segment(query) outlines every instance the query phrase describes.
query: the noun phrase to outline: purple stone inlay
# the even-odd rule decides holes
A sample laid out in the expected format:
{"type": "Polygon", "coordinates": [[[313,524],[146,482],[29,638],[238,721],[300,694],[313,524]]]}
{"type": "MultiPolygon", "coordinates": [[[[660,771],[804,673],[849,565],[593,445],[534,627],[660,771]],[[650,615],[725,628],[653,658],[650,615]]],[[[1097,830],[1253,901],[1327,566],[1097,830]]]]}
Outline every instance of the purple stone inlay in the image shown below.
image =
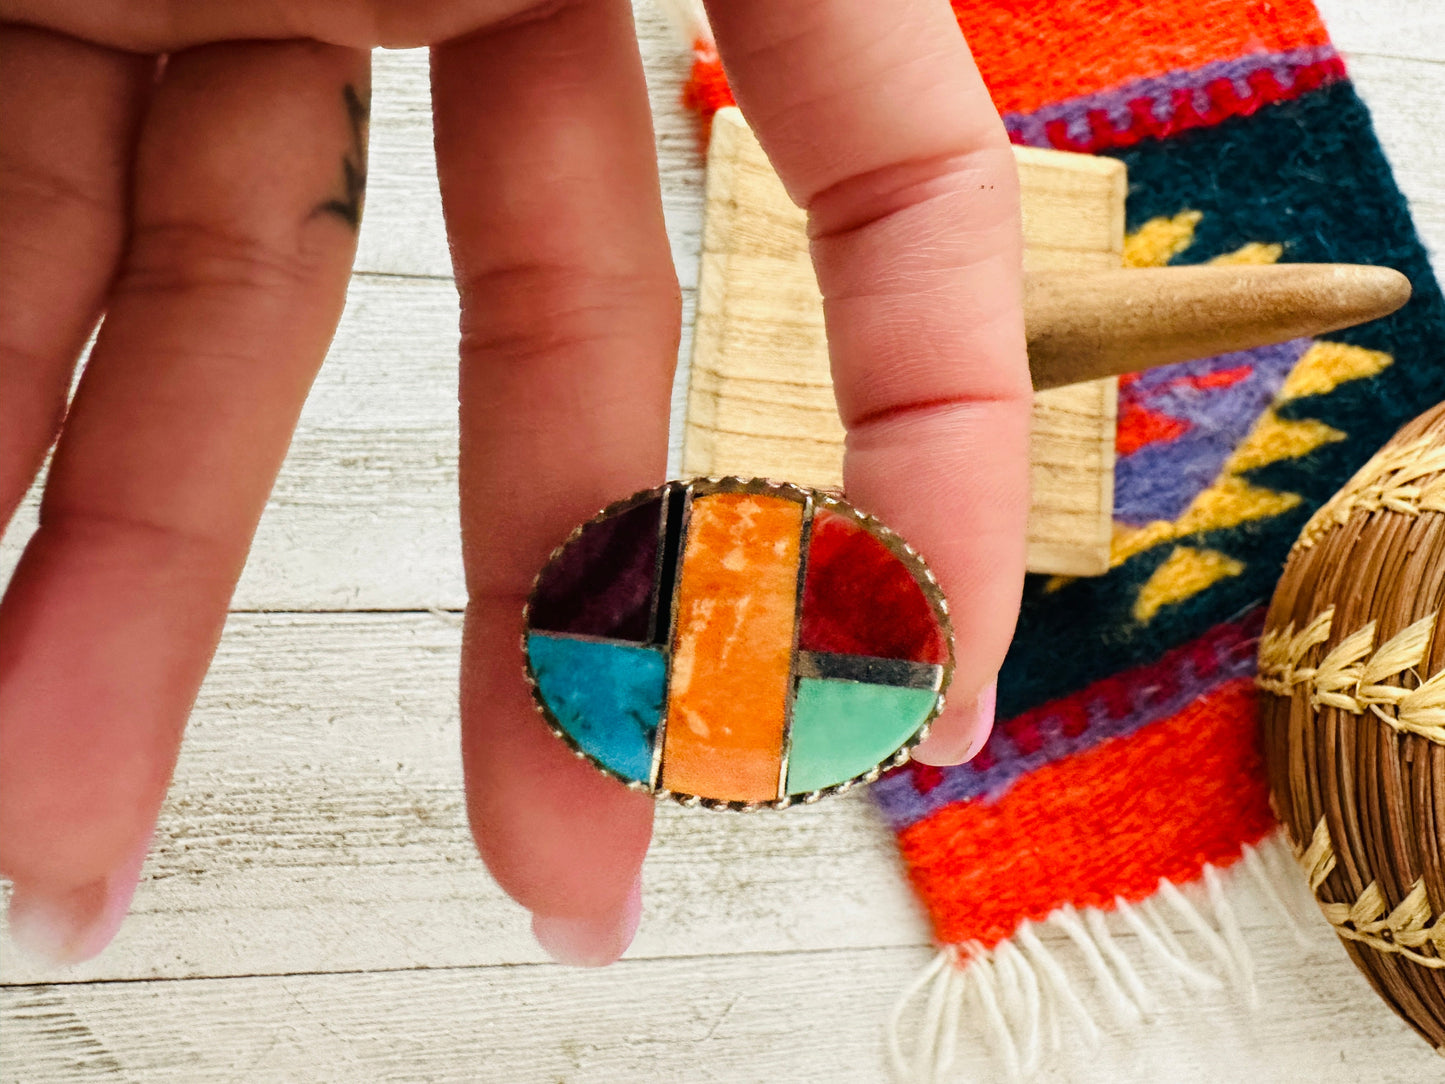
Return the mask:
{"type": "Polygon", "coordinates": [[[541,573],[528,610],[529,625],[532,629],[588,635],[640,642],[648,641],[663,502],[659,497],[603,520],[588,524],[541,573]]]}
{"type": "Polygon", "coordinates": [[[1287,377],[1314,340],[1308,338],[1152,369],[1121,385],[1121,412],[1131,404],[1185,422],[1189,428],[1173,440],[1146,445],[1116,461],[1114,519],[1139,527],[1155,520],[1174,520],[1184,513],[1200,492],[1215,481],[1228,458],[1271,402],[1287,377]],[[1210,379],[1232,371],[1248,372],[1238,380],[1221,386],[1210,386],[1210,379]]]}
{"type": "Polygon", "coordinates": [[[1260,607],[1237,623],[1221,625],[1199,640],[1169,652],[1154,664],[1110,677],[1078,695],[1029,713],[1024,720],[1011,720],[996,727],[984,749],[973,761],[956,767],[923,768],[913,765],[885,774],[870,790],[890,826],[898,832],[952,803],[976,799],[996,800],[1020,777],[1051,762],[1085,751],[1109,739],[1126,736],[1149,724],[1178,713],[1197,698],[1228,681],[1255,673],[1257,640],[1263,629],[1265,610],[1260,607]],[[1064,715],[1063,705],[1081,702],[1084,725],[1064,715]],[[1117,703],[1119,686],[1126,688],[1127,703],[1117,703]],[[918,785],[923,772],[929,777],[927,787],[918,785]],[[1016,728],[1014,724],[1027,720],[1027,728],[1016,728]]]}
{"type": "Polygon", "coordinates": [[[1179,91],[1188,91],[1195,111],[1207,115],[1212,105],[1206,88],[1220,79],[1230,80],[1241,98],[1248,98],[1254,93],[1247,80],[1254,72],[1269,71],[1282,86],[1293,86],[1298,69],[1337,58],[1332,46],[1318,45],[1278,52],[1259,52],[1235,59],[1209,63],[1199,68],[1131,81],[1112,89],[1053,103],[1029,113],[1009,113],[1002,117],[1014,141],[1045,148],[1057,145],[1046,129],[1057,121],[1064,121],[1069,139],[1081,144],[1094,142],[1092,117],[1102,115],[1117,129],[1129,129],[1136,121],[1136,103],[1146,99],[1155,122],[1166,125],[1175,115],[1180,105],[1179,91]]]}

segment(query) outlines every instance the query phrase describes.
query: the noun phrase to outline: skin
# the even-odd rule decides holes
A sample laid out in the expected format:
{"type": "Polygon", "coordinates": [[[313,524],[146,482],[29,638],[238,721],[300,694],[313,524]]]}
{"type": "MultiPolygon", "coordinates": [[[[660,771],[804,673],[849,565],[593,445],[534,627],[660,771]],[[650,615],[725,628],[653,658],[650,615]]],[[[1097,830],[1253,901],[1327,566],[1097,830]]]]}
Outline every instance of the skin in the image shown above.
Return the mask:
{"type": "MultiPolygon", "coordinates": [[[[460,363],[462,540],[469,596],[462,660],[462,737],[470,819],[480,852],[500,885],[531,912],[542,945],[568,963],[608,963],[624,950],[637,923],[637,876],[650,838],[653,805],[576,761],[538,720],[523,681],[518,635],[522,598],[553,545],[601,505],[661,480],[679,317],[643,79],[627,0],[527,4],[524,0],[345,0],[244,4],[207,0],[0,0],[0,525],[10,517],[50,447],[55,449],[40,522],[0,606],[0,872],[13,882],[11,931],[59,960],[81,959],[105,946],[128,906],[192,702],[218,640],[232,590],[303,402],[341,314],[359,218],[370,47],[430,45],[438,172],[462,305],[460,363]],[[65,399],[80,349],[103,314],[97,342],[68,413],[65,399]]],[[[1023,572],[1030,390],[1022,332],[1017,181],[1006,137],[943,0],[718,0],[709,13],[737,98],[794,199],[807,209],[847,444],[846,489],[927,555],[952,603],[960,655],[951,707],[920,756],[955,763],[979,748],[992,721],[991,687],[1015,622],[1023,572]]]]}

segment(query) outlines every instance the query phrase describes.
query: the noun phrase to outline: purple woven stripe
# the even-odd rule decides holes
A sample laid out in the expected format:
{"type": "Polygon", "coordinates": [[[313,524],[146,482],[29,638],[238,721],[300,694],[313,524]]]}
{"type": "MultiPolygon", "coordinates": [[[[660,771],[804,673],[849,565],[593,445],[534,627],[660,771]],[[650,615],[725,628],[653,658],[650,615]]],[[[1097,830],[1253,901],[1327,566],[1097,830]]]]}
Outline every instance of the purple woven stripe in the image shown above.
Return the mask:
{"type": "Polygon", "coordinates": [[[1174,520],[1183,514],[1198,495],[1218,478],[1221,468],[1269,405],[1313,340],[1303,337],[1292,341],[1149,370],[1120,387],[1121,427],[1127,423],[1128,407],[1136,407],[1186,423],[1187,431],[1172,440],[1146,445],[1116,461],[1114,519],[1137,527],[1156,520],[1174,520]],[[1229,369],[1245,374],[1236,382],[1220,387],[1200,386],[1198,379],[1217,375],[1229,369]]]}
{"type": "Polygon", "coordinates": [[[1330,45],[1319,45],[1272,53],[1262,51],[1232,60],[1212,62],[1199,68],[1129,82],[1116,88],[1047,105],[1031,113],[1008,113],[1002,117],[1013,141],[1046,149],[1057,144],[1046,132],[1049,124],[1064,121],[1070,138],[1082,144],[1091,141],[1091,114],[1105,113],[1116,128],[1127,128],[1137,116],[1129,104],[1148,99],[1155,120],[1164,124],[1173,119],[1178,108],[1177,91],[1190,91],[1195,110],[1202,115],[1210,112],[1212,104],[1206,88],[1222,78],[1230,81],[1241,98],[1247,98],[1253,93],[1247,79],[1256,72],[1269,71],[1283,87],[1293,86],[1298,69],[1338,57],[1330,45]]]}
{"type": "Polygon", "coordinates": [[[1053,761],[1085,751],[1109,739],[1126,736],[1151,723],[1178,713],[1199,697],[1226,682],[1255,673],[1255,648],[1265,620],[1263,607],[1245,616],[1241,621],[1218,626],[1201,639],[1171,651],[1154,664],[1107,678],[1078,694],[998,725],[981,754],[968,764],[942,769],[915,764],[887,774],[870,791],[894,831],[900,831],[949,804],[974,799],[996,800],[1018,778],[1053,761]]]}

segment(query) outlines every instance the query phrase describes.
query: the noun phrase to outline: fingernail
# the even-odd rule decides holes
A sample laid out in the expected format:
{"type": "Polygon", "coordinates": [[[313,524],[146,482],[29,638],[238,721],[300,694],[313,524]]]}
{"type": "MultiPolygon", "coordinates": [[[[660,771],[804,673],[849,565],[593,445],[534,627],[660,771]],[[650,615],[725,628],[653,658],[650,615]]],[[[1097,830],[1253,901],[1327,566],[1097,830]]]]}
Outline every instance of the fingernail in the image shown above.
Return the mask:
{"type": "Polygon", "coordinates": [[[921,763],[940,767],[960,764],[977,754],[986,742],[995,721],[997,684],[996,679],[982,689],[971,706],[965,713],[965,720],[951,728],[948,735],[931,736],[913,750],[912,757],[921,763]]]}
{"type": "Polygon", "coordinates": [[[546,953],[557,963],[578,967],[601,967],[616,961],[632,942],[639,924],[641,913],[641,884],[639,879],[633,886],[620,912],[600,919],[534,915],[532,922],[534,937],[546,953]]]}
{"type": "Polygon", "coordinates": [[[150,842],[149,837],[144,847],[109,878],[95,881],[76,889],[59,891],[30,889],[20,883],[14,886],[8,913],[9,934],[15,945],[28,955],[50,964],[71,965],[93,957],[103,950],[115,936],[129,909],[150,842]]]}

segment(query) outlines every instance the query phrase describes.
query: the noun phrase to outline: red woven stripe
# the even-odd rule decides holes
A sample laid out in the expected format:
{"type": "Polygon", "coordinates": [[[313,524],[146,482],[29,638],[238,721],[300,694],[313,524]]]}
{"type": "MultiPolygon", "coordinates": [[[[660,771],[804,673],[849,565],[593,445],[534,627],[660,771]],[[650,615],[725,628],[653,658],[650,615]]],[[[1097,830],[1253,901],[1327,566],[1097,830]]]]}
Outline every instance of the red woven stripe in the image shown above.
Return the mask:
{"type": "Polygon", "coordinates": [[[1029,112],[1043,105],[1097,92],[1132,80],[1199,68],[1209,63],[1263,51],[1274,52],[1329,42],[1311,0],[1150,0],[1146,3],[1120,3],[1110,0],[953,0],[954,11],[1000,112],[1029,112]]]}
{"type": "MultiPolygon", "coordinates": [[[[1250,116],[1265,106],[1299,97],[1328,83],[1340,81],[1347,76],[1342,58],[1331,57],[1298,68],[1292,82],[1284,85],[1271,71],[1259,70],[1248,77],[1249,94],[1241,94],[1230,80],[1220,78],[1203,88],[1208,104],[1201,110],[1194,105],[1192,90],[1182,89],[1175,93],[1172,113],[1165,121],[1155,117],[1155,103],[1146,97],[1129,102],[1132,116],[1118,127],[1104,110],[1090,114],[1090,133],[1081,139],[1070,136],[1066,121],[1056,120],[1046,125],[1047,137],[1053,148],[1080,153],[1097,153],[1130,147],[1150,138],[1166,138],[1186,131],[1215,125],[1235,117],[1250,116]]],[[[1025,140],[1021,132],[1010,131],[1015,143],[1025,140]]],[[[1001,95],[995,91],[996,102],[1001,95]]]]}
{"type": "Polygon", "coordinates": [[[1250,679],[1239,679],[1220,687],[1179,714],[1080,755],[1047,765],[1019,779],[997,803],[974,801],[952,804],[898,834],[912,881],[933,918],[936,938],[942,943],[980,942],[989,947],[1009,937],[1023,919],[1040,920],[1063,905],[1111,907],[1116,894],[1133,901],[1153,895],[1161,877],[1180,884],[1199,878],[1204,864],[1228,865],[1239,857],[1243,845],[1257,841],[1273,829],[1250,679]]]}
{"type": "Polygon", "coordinates": [[[694,47],[694,59],[690,79],[684,90],[684,105],[697,111],[708,121],[718,109],[736,104],[716,51],[708,42],[695,42],[694,47]]]}
{"type": "MultiPolygon", "coordinates": [[[[1148,3],[1118,3],[1112,0],[952,0],[955,13],[1000,113],[1030,112],[1044,105],[1089,94],[1133,80],[1200,68],[1207,64],[1259,52],[1275,52],[1328,43],[1328,36],[1310,0],[1152,0],[1148,3]]],[[[715,54],[709,48],[700,50],[686,99],[708,117],[718,108],[735,103],[715,54]]],[[[1101,133],[1102,146],[1120,146],[1117,132],[1101,133]]],[[[1221,99],[1218,108],[1226,111],[1229,105],[1221,99]]],[[[1210,122],[1201,119],[1187,128],[1210,122]]]]}

